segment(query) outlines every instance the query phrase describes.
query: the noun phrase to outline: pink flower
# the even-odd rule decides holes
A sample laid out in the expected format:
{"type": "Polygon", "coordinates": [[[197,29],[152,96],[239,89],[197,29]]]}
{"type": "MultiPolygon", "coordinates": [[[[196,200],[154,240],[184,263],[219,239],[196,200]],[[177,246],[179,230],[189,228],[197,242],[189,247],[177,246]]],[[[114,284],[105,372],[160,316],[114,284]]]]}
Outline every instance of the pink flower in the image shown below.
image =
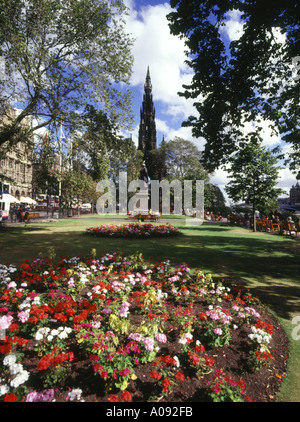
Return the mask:
{"type": "Polygon", "coordinates": [[[165,343],[166,343],[167,339],[166,335],[161,333],[157,333],[155,336],[155,338],[158,342],[165,343]]]}
{"type": "Polygon", "coordinates": [[[218,335],[222,335],[223,333],[222,329],[220,328],[215,328],[213,331],[214,333],[218,335]]]}
{"type": "Polygon", "coordinates": [[[103,378],[108,378],[108,372],[107,371],[103,371],[100,373],[100,377],[103,378]]]}
{"type": "Polygon", "coordinates": [[[0,318],[0,330],[4,330],[8,329],[11,324],[13,320],[13,317],[11,316],[4,316],[0,318]]]}
{"type": "Polygon", "coordinates": [[[129,368],[126,368],[124,369],[119,372],[120,377],[121,376],[125,376],[130,374],[131,372],[129,368]]]}
{"type": "Polygon", "coordinates": [[[29,315],[26,313],[28,312],[22,311],[18,313],[18,320],[22,322],[23,323],[24,323],[29,319],[29,315]]]}
{"type": "Polygon", "coordinates": [[[214,393],[218,393],[222,390],[220,389],[218,384],[216,384],[212,387],[212,391],[216,392],[214,393]]]}

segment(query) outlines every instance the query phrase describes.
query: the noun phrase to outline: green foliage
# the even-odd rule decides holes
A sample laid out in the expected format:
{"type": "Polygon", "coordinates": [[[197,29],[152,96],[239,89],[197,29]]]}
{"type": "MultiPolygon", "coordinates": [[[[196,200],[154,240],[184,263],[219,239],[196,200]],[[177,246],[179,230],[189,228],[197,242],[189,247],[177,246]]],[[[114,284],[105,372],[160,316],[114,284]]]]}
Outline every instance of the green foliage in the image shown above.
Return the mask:
{"type": "Polygon", "coordinates": [[[270,151],[258,144],[251,143],[243,148],[232,160],[229,177],[232,179],[228,184],[225,189],[231,199],[236,202],[244,200],[247,204],[252,205],[253,213],[257,210],[264,213],[268,204],[272,204],[277,198],[279,194],[283,192],[281,189],[276,188],[279,169],[276,165],[277,159],[270,151]]]}
{"type": "Polygon", "coordinates": [[[204,208],[208,210],[210,210],[214,213],[220,212],[223,216],[227,213],[227,209],[224,196],[222,192],[218,186],[208,183],[204,185],[204,208]]]}
{"type": "Polygon", "coordinates": [[[175,136],[175,139],[170,141],[166,143],[165,148],[165,155],[167,172],[167,176],[180,180],[188,179],[189,180],[196,180],[197,177],[199,181],[200,180],[207,180],[207,174],[200,163],[201,153],[197,147],[191,142],[175,136]]]}
{"type": "Polygon", "coordinates": [[[0,127],[0,143],[24,141],[24,135],[28,136],[41,127],[49,127],[55,133],[58,124],[62,119],[66,130],[76,127],[87,104],[97,104],[108,113],[110,117],[126,124],[130,121],[130,109],[131,95],[124,85],[120,89],[120,83],[127,84],[131,75],[132,59],[131,51],[132,41],[125,32],[123,17],[126,10],[122,0],[51,0],[47,1],[33,0],[0,0],[0,54],[5,62],[6,76],[2,81],[0,92],[0,108],[7,118],[2,121],[0,127]],[[17,102],[22,111],[16,116],[11,116],[10,109],[17,102]],[[33,117],[32,126],[24,127],[23,123],[27,117],[33,117]]]}
{"type": "Polygon", "coordinates": [[[286,157],[291,169],[299,172],[300,141],[299,132],[299,95],[300,85],[295,76],[294,59],[299,56],[299,3],[294,0],[283,2],[268,0],[240,1],[220,0],[199,2],[182,0],[171,0],[171,5],[174,9],[168,16],[171,33],[184,39],[187,48],[188,64],[195,73],[191,83],[183,86],[183,92],[179,94],[188,99],[193,99],[196,110],[195,116],[191,116],[183,125],[192,126],[194,137],[204,137],[206,141],[202,162],[210,172],[226,163],[227,159],[251,140],[244,137],[244,125],[250,122],[254,122],[254,129],[258,135],[262,130],[261,121],[268,121],[274,132],[281,134],[284,140],[292,146],[286,157]],[[224,27],[233,11],[240,17],[243,27],[240,37],[230,41],[228,48],[224,31],[224,27]]]}
{"type": "Polygon", "coordinates": [[[81,171],[70,171],[72,170],[64,172],[61,176],[62,188],[62,194],[61,199],[63,207],[67,208],[71,207],[72,203],[76,198],[88,202],[95,200],[96,191],[94,183],[91,177],[85,173],[81,171]]]}

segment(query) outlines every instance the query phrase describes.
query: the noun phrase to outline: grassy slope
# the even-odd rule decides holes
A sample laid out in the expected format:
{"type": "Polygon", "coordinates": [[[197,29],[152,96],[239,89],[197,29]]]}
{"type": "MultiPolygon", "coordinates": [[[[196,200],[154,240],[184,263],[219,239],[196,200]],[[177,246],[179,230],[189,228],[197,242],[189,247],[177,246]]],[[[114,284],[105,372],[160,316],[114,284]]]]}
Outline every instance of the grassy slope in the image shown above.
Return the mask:
{"type": "Polygon", "coordinates": [[[193,268],[198,268],[216,275],[230,275],[247,286],[266,304],[282,323],[290,339],[290,348],[291,354],[289,372],[278,397],[283,401],[300,401],[300,359],[299,342],[292,339],[291,334],[293,329],[292,318],[300,314],[300,265],[299,261],[300,241],[276,235],[253,233],[245,229],[228,227],[217,224],[207,223],[197,227],[186,226],[183,218],[171,220],[172,224],[180,226],[183,235],[175,238],[155,239],[130,239],[94,238],[83,234],[87,227],[111,223],[119,224],[123,221],[119,218],[111,220],[85,216],[79,219],[62,220],[54,223],[30,224],[7,229],[0,233],[0,262],[11,262],[19,264],[26,259],[33,260],[41,253],[46,257],[49,247],[54,246],[57,257],[64,253],[69,256],[88,255],[94,247],[98,254],[117,251],[121,251],[128,255],[137,251],[142,252],[145,259],[157,260],[170,259],[175,265],[183,260],[193,268]]]}

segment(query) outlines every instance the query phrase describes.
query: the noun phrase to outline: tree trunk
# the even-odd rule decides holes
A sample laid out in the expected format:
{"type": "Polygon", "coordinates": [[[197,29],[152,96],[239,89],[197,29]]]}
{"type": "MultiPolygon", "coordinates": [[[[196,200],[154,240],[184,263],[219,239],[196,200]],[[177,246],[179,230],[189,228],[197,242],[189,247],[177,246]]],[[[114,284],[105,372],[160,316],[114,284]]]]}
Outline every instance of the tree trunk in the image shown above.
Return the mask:
{"type": "Polygon", "coordinates": [[[256,215],[255,204],[253,204],[253,232],[256,232],[256,215]]]}

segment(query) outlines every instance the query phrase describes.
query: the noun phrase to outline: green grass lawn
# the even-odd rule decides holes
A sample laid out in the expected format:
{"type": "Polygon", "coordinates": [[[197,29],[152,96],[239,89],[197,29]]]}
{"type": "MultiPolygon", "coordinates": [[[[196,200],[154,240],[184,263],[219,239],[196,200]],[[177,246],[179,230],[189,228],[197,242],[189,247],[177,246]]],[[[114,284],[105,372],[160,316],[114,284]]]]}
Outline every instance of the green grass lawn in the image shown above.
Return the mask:
{"type": "Polygon", "coordinates": [[[288,373],[277,398],[283,402],[300,401],[300,352],[299,341],[293,340],[292,333],[296,326],[292,324],[293,317],[300,316],[300,238],[297,240],[282,236],[253,232],[247,229],[206,222],[199,226],[185,226],[185,218],[168,218],[172,224],[181,228],[182,236],[160,239],[133,239],[95,238],[84,234],[86,228],[108,223],[119,224],[123,222],[124,216],[94,216],[86,215],[79,218],[61,220],[51,223],[32,223],[6,228],[0,232],[0,262],[4,263],[8,262],[19,264],[26,259],[32,260],[38,257],[40,253],[47,258],[49,248],[54,247],[57,258],[63,253],[69,256],[90,255],[92,249],[96,249],[98,256],[102,253],[123,252],[127,255],[138,251],[143,253],[144,259],[154,261],[169,259],[175,265],[183,261],[193,268],[200,268],[205,272],[210,272],[214,275],[229,276],[245,285],[267,305],[284,327],[290,340],[290,356],[288,373]]]}

